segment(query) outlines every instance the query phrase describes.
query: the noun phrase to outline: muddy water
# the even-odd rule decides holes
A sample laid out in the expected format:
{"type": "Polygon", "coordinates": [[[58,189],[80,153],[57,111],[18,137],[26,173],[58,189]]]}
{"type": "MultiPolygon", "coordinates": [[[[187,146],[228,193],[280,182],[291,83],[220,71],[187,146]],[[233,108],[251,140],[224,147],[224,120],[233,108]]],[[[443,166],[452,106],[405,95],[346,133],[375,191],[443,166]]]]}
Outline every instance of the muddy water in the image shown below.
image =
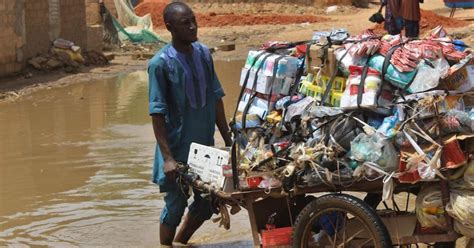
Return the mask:
{"type": "MultiPolygon", "coordinates": [[[[0,104],[0,246],[6,245],[91,246],[122,246],[153,247],[159,244],[158,230],[159,215],[164,203],[157,187],[150,182],[150,176],[154,142],[154,137],[147,110],[147,76],[143,71],[104,80],[75,84],[65,87],[40,91],[11,103],[0,104]]],[[[244,212],[233,218],[231,231],[225,231],[210,222],[198,231],[192,241],[196,243],[228,242],[238,240],[250,240],[249,225],[244,212]]],[[[242,62],[216,62],[216,69],[226,92],[225,104],[228,116],[235,106],[235,99],[238,94],[238,79],[242,62]]]]}

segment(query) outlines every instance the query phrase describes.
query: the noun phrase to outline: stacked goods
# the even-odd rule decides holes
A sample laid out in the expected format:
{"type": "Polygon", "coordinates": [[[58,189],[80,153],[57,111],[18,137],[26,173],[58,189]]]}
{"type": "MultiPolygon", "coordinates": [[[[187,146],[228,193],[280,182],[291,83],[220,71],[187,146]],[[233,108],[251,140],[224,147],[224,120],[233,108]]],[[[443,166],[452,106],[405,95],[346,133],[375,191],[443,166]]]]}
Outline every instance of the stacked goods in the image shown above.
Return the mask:
{"type": "MultiPolygon", "coordinates": [[[[283,53],[279,54],[270,53],[263,51],[250,51],[247,58],[245,65],[241,72],[240,84],[243,90],[243,94],[240,99],[238,106],[238,112],[249,116],[248,120],[255,120],[246,122],[245,128],[255,127],[260,125],[260,121],[255,121],[257,116],[260,120],[265,120],[268,114],[273,110],[276,99],[282,98],[290,93],[290,86],[294,83],[299,62],[297,58],[283,53]]],[[[242,126],[241,119],[242,114],[240,114],[237,123],[239,130],[242,126]]]]}
{"type": "MultiPolygon", "coordinates": [[[[455,47],[441,26],[431,32],[430,36],[422,40],[409,40],[399,36],[377,37],[369,31],[354,37],[350,37],[339,46],[322,45],[333,51],[320,53],[334,56],[316,64],[306,56],[298,56],[300,48],[290,47],[250,52],[242,74],[241,84],[243,88],[239,105],[233,125],[237,149],[233,149],[234,167],[234,179],[240,190],[260,188],[268,190],[281,187],[286,193],[297,189],[325,185],[335,189],[343,190],[356,182],[383,181],[383,199],[390,199],[396,185],[447,180],[450,184],[463,185],[456,188],[452,186],[451,202],[447,211],[455,218],[458,232],[472,236],[474,209],[463,207],[473,194],[472,181],[472,166],[474,154],[474,68],[471,52],[455,47]],[[306,76],[300,78],[306,61],[311,61],[306,67],[306,76]],[[333,59],[334,70],[323,68],[333,59]]],[[[417,215],[423,228],[443,229],[445,207],[437,200],[439,188],[424,184],[417,208],[417,215]]],[[[313,43],[308,55],[322,47],[313,43]]]]}

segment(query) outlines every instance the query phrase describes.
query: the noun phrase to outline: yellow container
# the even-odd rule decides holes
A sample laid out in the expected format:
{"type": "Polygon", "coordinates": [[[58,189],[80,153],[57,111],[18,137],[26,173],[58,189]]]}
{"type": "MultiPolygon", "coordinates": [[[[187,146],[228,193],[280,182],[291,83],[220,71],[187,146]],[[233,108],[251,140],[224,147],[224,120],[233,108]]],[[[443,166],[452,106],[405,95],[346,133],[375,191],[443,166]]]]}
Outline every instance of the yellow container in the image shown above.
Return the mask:
{"type": "Polygon", "coordinates": [[[341,98],[343,93],[337,92],[332,92],[330,98],[330,104],[334,107],[339,107],[340,105],[341,98]]]}
{"type": "MultiPolygon", "coordinates": [[[[335,77],[332,84],[331,91],[335,92],[339,92],[341,93],[344,91],[346,83],[346,78],[342,77],[335,77]]],[[[324,86],[326,85],[329,80],[329,77],[325,76],[321,76],[321,80],[324,82],[324,86]]]]}

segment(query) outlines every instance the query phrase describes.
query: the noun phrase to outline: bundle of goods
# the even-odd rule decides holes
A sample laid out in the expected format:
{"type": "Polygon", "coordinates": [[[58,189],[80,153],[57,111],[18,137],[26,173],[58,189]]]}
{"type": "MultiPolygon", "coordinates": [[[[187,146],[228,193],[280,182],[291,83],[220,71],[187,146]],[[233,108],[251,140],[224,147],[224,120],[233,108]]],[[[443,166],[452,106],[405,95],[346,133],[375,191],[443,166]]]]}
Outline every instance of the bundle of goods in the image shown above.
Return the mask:
{"type": "MultiPolygon", "coordinates": [[[[236,142],[232,150],[234,185],[241,190],[260,188],[268,189],[279,188],[287,192],[300,188],[325,185],[335,189],[343,189],[357,182],[378,180],[383,181],[383,199],[390,199],[395,186],[399,184],[446,180],[455,185],[447,211],[455,218],[459,232],[472,236],[474,228],[473,217],[474,209],[465,207],[467,199],[473,200],[472,168],[474,153],[474,66],[471,61],[472,53],[456,47],[441,26],[424,39],[411,40],[398,36],[377,37],[369,31],[357,36],[347,38],[341,45],[311,43],[303,46],[277,43],[260,51],[250,51],[241,75],[242,89],[237,110],[232,123],[236,142]],[[328,56],[318,63],[319,55],[328,56]]],[[[442,219],[429,219],[421,202],[416,210],[423,228],[435,227],[441,229],[445,226],[442,219]]],[[[437,187],[426,187],[428,191],[421,195],[434,198],[437,187]]],[[[444,211],[444,206],[437,206],[430,209],[440,208],[444,211]]]]}

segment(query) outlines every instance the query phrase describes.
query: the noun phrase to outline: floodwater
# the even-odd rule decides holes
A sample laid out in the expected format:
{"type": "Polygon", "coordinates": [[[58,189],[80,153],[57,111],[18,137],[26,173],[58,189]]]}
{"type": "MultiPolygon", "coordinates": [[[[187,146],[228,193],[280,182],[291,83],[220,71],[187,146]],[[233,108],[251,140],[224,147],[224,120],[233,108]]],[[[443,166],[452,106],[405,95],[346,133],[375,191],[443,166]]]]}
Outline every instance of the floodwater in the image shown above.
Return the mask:
{"type": "MultiPolygon", "coordinates": [[[[41,90],[14,102],[0,104],[0,245],[29,246],[88,246],[157,247],[159,243],[159,215],[163,206],[162,196],[159,192],[158,187],[150,182],[151,167],[155,142],[147,106],[147,76],[145,72],[137,72],[97,81],[73,84],[66,87],[41,90]]],[[[243,211],[231,219],[231,230],[227,231],[208,221],[195,235],[191,241],[198,244],[230,242],[238,241],[242,244],[248,244],[251,239],[250,229],[246,213],[243,211]]],[[[239,90],[238,81],[243,61],[218,61],[215,66],[227,95],[224,100],[229,118],[235,106],[239,90]]]]}

